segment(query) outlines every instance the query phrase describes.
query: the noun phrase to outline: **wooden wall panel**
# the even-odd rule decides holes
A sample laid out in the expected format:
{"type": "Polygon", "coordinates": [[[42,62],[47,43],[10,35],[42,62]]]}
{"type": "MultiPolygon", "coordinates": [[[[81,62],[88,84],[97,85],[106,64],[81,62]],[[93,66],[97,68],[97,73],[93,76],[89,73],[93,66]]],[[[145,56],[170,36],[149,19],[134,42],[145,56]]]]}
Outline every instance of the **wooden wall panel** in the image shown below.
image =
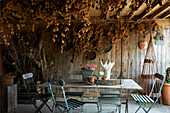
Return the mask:
{"type": "MultiPolygon", "coordinates": [[[[71,59],[71,51],[66,51],[65,53],[61,54],[59,50],[61,50],[59,48],[55,49],[56,67],[57,65],[59,75],[61,75],[67,77],[67,71],[70,70],[80,70],[81,66],[81,65],[85,65],[87,63],[94,63],[98,65],[94,73],[94,74],[98,75],[99,71],[101,71],[104,69],[103,68],[100,63],[100,60],[104,59],[105,61],[108,60],[109,60],[116,63],[115,64],[112,69],[112,71],[118,71],[119,77],[121,70],[121,40],[119,40],[113,45],[112,50],[107,53],[100,53],[94,50],[95,51],[97,55],[95,60],[90,60],[86,59],[85,55],[80,56],[78,61],[72,64],[70,61],[71,59]]],[[[139,34],[134,35],[134,33],[130,33],[128,39],[123,39],[122,46],[123,50],[122,53],[123,57],[122,58],[123,60],[122,65],[123,77],[126,78],[133,78],[136,82],[139,74],[140,75],[142,72],[142,68],[147,49],[139,49],[138,44],[139,41],[144,40],[148,42],[149,42],[150,34],[144,37],[143,34],[137,33],[139,34]]],[[[164,73],[166,69],[170,64],[170,27],[168,28],[163,28],[163,34],[165,37],[165,44],[163,45],[156,45],[154,44],[155,51],[158,63],[159,71],[159,73],[164,73]]],[[[154,40],[153,38],[153,43],[155,43],[154,40]]]]}

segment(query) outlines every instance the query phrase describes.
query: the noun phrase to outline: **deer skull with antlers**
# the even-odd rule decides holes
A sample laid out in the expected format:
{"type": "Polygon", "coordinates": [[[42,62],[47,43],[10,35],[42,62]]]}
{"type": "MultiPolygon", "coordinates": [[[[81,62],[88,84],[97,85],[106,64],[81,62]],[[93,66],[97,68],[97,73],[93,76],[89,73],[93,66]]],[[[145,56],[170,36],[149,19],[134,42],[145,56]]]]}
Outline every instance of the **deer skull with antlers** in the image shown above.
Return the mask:
{"type": "Polygon", "coordinates": [[[116,62],[110,62],[112,61],[109,62],[108,60],[109,64],[108,62],[107,64],[107,60],[104,65],[102,61],[100,61],[100,62],[104,69],[104,75],[108,78],[106,79],[110,79],[110,73],[112,68],[115,63],[116,62]]]}

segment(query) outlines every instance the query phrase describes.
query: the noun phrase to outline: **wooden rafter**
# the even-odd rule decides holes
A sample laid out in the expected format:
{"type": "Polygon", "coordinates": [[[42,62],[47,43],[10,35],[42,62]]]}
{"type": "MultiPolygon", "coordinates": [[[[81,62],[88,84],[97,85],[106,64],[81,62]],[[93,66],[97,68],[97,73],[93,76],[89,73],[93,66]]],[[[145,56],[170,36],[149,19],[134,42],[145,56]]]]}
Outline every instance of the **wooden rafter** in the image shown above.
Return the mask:
{"type": "Polygon", "coordinates": [[[157,10],[151,15],[150,14],[149,18],[156,18],[158,15],[159,14],[167,8],[170,7],[170,2],[166,2],[168,3],[165,3],[162,7],[157,10]]]}
{"type": "MultiPolygon", "coordinates": [[[[147,7],[138,17],[140,19],[144,18],[148,12],[147,10],[151,9],[149,8],[151,7],[147,7]]],[[[153,9],[155,7],[159,4],[157,0],[156,0],[152,3],[151,8],[153,9]]]]}
{"type": "Polygon", "coordinates": [[[167,11],[160,16],[159,17],[159,18],[163,18],[164,19],[170,16],[170,10],[167,11]]]}
{"type": "MultiPolygon", "coordinates": [[[[137,11],[142,5],[145,2],[145,0],[141,0],[139,1],[139,7],[136,8],[135,10],[137,11]]],[[[129,19],[132,19],[134,16],[133,14],[131,16],[129,14],[126,16],[129,17],[129,19]],[[130,17],[129,16],[130,16],[130,17]]]]}

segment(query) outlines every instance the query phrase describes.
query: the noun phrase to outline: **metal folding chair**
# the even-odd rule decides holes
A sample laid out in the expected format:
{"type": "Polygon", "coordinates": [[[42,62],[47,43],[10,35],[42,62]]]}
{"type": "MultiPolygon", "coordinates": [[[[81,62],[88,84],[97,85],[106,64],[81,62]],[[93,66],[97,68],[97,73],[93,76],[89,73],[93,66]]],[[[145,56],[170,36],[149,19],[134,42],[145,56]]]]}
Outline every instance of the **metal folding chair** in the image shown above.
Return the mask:
{"type": "MultiPolygon", "coordinates": [[[[99,106],[100,110],[98,111],[101,111],[102,107],[101,109],[103,103],[104,104],[111,103],[113,105],[117,105],[119,109],[119,113],[121,112],[121,98],[120,97],[121,93],[120,92],[116,90],[117,91],[104,91],[100,92],[100,95],[103,96],[98,98],[98,102],[100,107],[99,106]],[[107,96],[118,96],[116,97],[105,97],[107,96]]],[[[115,76],[116,78],[118,74],[118,72],[116,71],[112,72],[111,71],[111,75],[115,76]]],[[[102,71],[100,71],[99,74],[100,76],[104,76],[104,72],[102,71]]]]}
{"type": "MultiPolygon", "coordinates": [[[[100,94],[102,97],[106,95],[108,96],[109,95],[117,95],[118,97],[122,94],[118,91],[102,91],[104,92],[100,92],[100,94]]],[[[112,72],[111,71],[111,75],[115,76],[116,78],[118,74],[118,72],[116,71],[112,72]]],[[[100,71],[99,74],[100,76],[104,76],[104,72],[102,71],[100,71]]]]}
{"type": "Polygon", "coordinates": [[[95,82],[97,86],[97,93],[98,101],[97,102],[98,112],[101,112],[102,110],[102,106],[105,105],[115,105],[116,106],[116,110],[117,112],[117,108],[118,106],[119,113],[121,113],[121,96],[120,98],[121,93],[118,92],[120,91],[116,91],[112,92],[114,91],[110,92],[108,91],[104,92],[100,92],[100,96],[101,95],[103,96],[101,97],[98,97],[98,87],[99,83],[98,80],[96,81],[95,82]],[[118,95],[118,97],[103,97],[104,95],[118,95]]]}
{"type": "MultiPolygon", "coordinates": [[[[68,71],[68,77],[69,75],[68,79],[69,78],[68,80],[71,82],[80,82],[80,79],[71,79],[71,77],[69,76],[74,75],[82,75],[81,71],[68,71]]],[[[81,101],[84,94],[84,92],[77,92],[67,91],[65,92],[66,96],[79,96],[81,99],[81,101]]]]}
{"type": "Polygon", "coordinates": [[[147,113],[151,110],[151,108],[155,105],[158,100],[159,99],[163,84],[165,80],[165,77],[163,75],[156,73],[154,76],[155,78],[153,82],[152,88],[150,93],[148,97],[148,95],[143,95],[131,94],[131,97],[139,104],[139,108],[137,109],[135,113],[137,113],[140,108],[141,108],[147,113]],[[162,81],[161,85],[159,89],[158,95],[155,101],[149,96],[151,96],[154,89],[154,87],[158,78],[159,79],[162,81]],[[152,103],[151,107],[148,108],[150,109],[146,109],[143,105],[146,103],[152,103]]]}
{"type": "Polygon", "coordinates": [[[64,87],[63,87],[65,83],[64,80],[59,79],[61,80],[59,80],[53,79],[49,77],[48,79],[49,85],[50,91],[51,89],[52,99],[54,103],[52,109],[53,113],[54,112],[54,108],[56,108],[56,112],[58,113],[57,110],[57,109],[62,113],[67,112],[72,113],[72,110],[79,108],[80,108],[79,111],[79,112],[83,112],[83,106],[85,103],[81,101],[75,100],[77,99],[73,99],[71,98],[67,99],[65,94],[64,87]],[[53,93],[52,86],[50,85],[54,85],[61,86],[59,87],[63,90],[62,91],[64,97],[64,101],[56,101],[53,93]]]}
{"type": "Polygon", "coordinates": [[[38,112],[42,113],[41,110],[45,104],[47,107],[48,107],[51,112],[52,112],[51,108],[48,106],[47,101],[51,98],[51,94],[38,94],[35,83],[34,82],[33,77],[33,73],[27,73],[22,75],[24,87],[25,87],[27,95],[30,101],[35,107],[37,110],[33,113],[38,113],[38,112]],[[38,107],[35,102],[36,101],[38,100],[41,100],[42,102],[42,104],[38,107]],[[36,92],[36,95],[34,96],[31,95],[32,90],[33,91],[36,92]]]}

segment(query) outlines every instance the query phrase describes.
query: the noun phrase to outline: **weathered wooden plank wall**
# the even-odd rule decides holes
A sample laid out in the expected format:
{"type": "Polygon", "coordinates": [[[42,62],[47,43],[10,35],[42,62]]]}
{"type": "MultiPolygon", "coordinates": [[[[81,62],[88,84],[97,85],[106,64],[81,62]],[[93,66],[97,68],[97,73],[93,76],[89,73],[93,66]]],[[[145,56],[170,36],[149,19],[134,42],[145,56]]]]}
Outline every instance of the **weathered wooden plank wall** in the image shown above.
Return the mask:
{"type": "MultiPolygon", "coordinates": [[[[116,63],[115,64],[111,71],[118,71],[119,76],[120,75],[121,69],[121,40],[119,40],[113,46],[111,50],[107,53],[98,53],[96,50],[96,53],[97,55],[95,60],[90,60],[86,59],[84,55],[80,56],[78,61],[72,64],[70,61],[71,57],[71,53],[70,51],[66,51],[62,54],[60,53],[60,49],[55,47],[54,51],[55,51],[54,55],[55,57],[56,65],[58,72],[58,74],[64,78],[67,78],[67,72],[70,70],[79,70],[81,69],[81,65],[85,65],[87,63],[94,63],[98,65],[94,73],[98,75],[99,71],[103,70],[103,69],[99,61],[102,59],[107,60],[109,60],[116,63]]],[[[131,78],[137,81],[138,77],[142,72],[142,68],[146,52],[147,49],[139,49],[138,44],[139,41],[144,40],[148,42],[149,42],[150,36],[150,34],[148,34],[145,38],[144,35],[139,33],[135,34],[134,33],[130,33],[128,39],[123,39],[122,44],[122,70],[122,74],[124,78],[131,78]]],[[[165,44],[163,45],[154,45],[155,50],[158,63],[159,73],[164,73],[166,68],[170,65],[170,27],[168,28],[164,28],[163,26],[162,32],[163,30],[163,34],[165,37],[165,44]]]]}

